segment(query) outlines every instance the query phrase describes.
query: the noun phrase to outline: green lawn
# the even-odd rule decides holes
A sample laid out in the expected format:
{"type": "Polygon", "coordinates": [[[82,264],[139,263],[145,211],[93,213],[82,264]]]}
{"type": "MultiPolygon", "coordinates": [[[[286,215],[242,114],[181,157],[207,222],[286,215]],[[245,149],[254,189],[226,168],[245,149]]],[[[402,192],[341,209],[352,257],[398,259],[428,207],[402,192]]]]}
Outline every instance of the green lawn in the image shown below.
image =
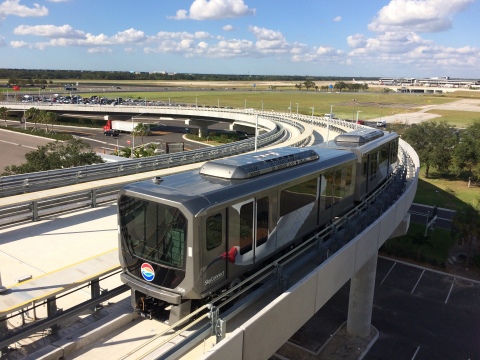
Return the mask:
{"type": "Polygon", "coordinates": [[[480,112],[461,111],[439,110],[434,110],[428,111],[428,113],[437,114],[441,116],[440,118],[436,118],[435,121],[441,121],[439,120],[445,121],[451,126],[459,128],[464,128],[471,124],[476,120],[480,120],[480,112]]]}

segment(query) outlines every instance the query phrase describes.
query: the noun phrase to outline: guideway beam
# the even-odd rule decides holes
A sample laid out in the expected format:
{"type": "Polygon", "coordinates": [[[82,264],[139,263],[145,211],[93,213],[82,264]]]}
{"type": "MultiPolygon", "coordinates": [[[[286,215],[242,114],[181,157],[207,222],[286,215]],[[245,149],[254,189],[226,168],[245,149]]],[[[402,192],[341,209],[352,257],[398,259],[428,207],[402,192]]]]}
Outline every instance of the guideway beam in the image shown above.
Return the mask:
{"type": "Polygon", "coordinates": [[[347,332],[353,336],[366,337],[370,335],[373,304],[375,281],[378,254],[375,253],[351,279],[350,288],[349,303],[347,323],[347,332]]]}

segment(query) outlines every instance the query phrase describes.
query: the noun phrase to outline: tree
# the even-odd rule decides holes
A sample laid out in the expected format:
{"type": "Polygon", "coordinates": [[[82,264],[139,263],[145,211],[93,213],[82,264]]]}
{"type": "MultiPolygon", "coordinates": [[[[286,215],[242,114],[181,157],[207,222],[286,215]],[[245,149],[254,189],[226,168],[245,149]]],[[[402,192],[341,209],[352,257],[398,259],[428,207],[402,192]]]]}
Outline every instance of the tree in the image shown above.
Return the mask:
{"type": "Polygon", "coordinates": [[[8,127],[7,118],[8,112],[8,108],[4,107],[0,107],[0,119],[4,119],[5,123],[5,126],[8,127]]]}
{"type": "Polygon", "coordinates": [[[315,88],[315,83],[313,81],[309,80],[308,80],[303,83],[303,84],[307,90],[308,92],[309,88],[315,88]]]}
{"type": "Polygon", "coordinates": [[[38,114],[38,119],[39,123],[47,125],[46,126],[45,132],[48,132],[48,125],[47,112],[44,110],[40,110],[38,114]]]}
{"type": "Polygon", "coordinates": [[[459,245],[466,245],[466,255],[465,266],[470,266],[473,258],[473,246],[480,238],[480,220],[479,201],[477,198],[477,206],[475,207],[469,204],[465,206],[457,212],[453,220],[454,231],[459,234],[459,245]]]}
{"type": "Polygon", "coordinates": [[[89,145],[83,141],[78,139],[73,139],[65,142],[51,142],[44,146],[39,146],[37,150],[29,152],[25,156],[27,162],[18,166],[15,165],[5,168],[5,174],[9,175],[36,172],[79,166],[89,165],[97,163],[104,163],[103,159],[91,150],[89,145]]]}
{"type": "Polygon", "coordinates": [[[341,81],[335,83],[334,88],[335,89],[341,92],[342,90],[347,88],[347,86],[345,82],[341,81]]]}
{"type": "Polygon", "coordinates": [[[298,83],[300,84],[295,84],[295,88],[298,88],[298,90],[302,90],[300,89],[304,86],[303,85],[302,83],[298,83]]]}
{"type": "Polygon", "coordinates": [[[51,125],[51,130],[53,133],[54,125],[58,117],[56,113],[52,112],[46,112],[45,116],[45,120],[47,124],[50,123],[51,125]]]}
{"type": "Polygon", "coordinates": [[[143,123],[138,123],[133,132],[133,136],[139,136],[141,137],[142,145],[143,143],[143,137],[148,134],[148,127],[143,123]]]}
{"type": "Polygon", "coordinates": [[[429,178],[429,171],[431,166],[435,166],[438,170],[443,171],[447,170],[451,163],[452,152],[457,142],[456,136],[450,127],[444,122],[427,121],[408,128],[404,134],[404,138],[415,150],[419,156],[421,163],[425,165],[426,173],[426,177],[429,178]]]}
{"type": "Polygon", "coordinates": [[[132,154],[131,148],[129,147],[125,147],[121,149],[120,148],[120,153],[119,155],[126,158],[130,158],[132,154]]]}
{"type": "Polygon", "coordinates": [[[453,159],[454,169],[457,175],[458,175],[464,171],[468,177],[472,176],[478,179],[480,178],[480,121],[476,121],[465,129],[460,135],[459,142],[456,147],[453,154],[453,159]]]}
{"type": "Polygon", "coordinates": [[[28,119],[29,119],[34,122],[34,129],[37,129],[36,124],[39,119],[40,114],[40,110],[36,108],[32,107],[25,112],[25,118],[28,119]]]}

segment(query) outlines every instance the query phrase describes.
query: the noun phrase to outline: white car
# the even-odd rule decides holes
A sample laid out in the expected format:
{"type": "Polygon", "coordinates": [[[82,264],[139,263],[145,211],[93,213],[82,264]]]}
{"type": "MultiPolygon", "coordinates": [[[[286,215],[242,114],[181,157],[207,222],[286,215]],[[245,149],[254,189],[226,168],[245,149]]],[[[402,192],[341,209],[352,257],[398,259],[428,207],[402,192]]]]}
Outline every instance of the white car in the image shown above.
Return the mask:
{"type": "Polygon", "coordinates": [[[386,127],[386,121],[384,120],[379,120],[381,121],[377,121],[376,126],[379,127],[386,127]]]}

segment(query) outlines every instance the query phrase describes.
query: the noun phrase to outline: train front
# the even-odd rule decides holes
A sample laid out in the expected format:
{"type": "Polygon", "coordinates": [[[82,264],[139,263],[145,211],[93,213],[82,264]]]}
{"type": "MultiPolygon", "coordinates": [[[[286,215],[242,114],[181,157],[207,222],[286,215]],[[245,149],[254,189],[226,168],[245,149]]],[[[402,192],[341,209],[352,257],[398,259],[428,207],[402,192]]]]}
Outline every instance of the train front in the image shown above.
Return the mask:
{"type": "Polygon", "coordinates": [[[181,204],[187,200],[173,191],[168,194],[168,187],[157,185],[153,182],[146,181],[128,185],[121,190],[118,196],[118,217],[120,260],[123,271],[121,275],[121,280],[132,289],[132,306],[141,313],[150,317],[154,312],[170,304],[180,306],[186,297],[192,296],[190,292],[193,286],[191,276],[186,275],[191,272],[192,247],[188,245],[187,239],[189,232],[193,232],[190,226],[193,221],[189,211],[181,204]],[[157,193],[161,188],[163,193],[157,193]]]}

